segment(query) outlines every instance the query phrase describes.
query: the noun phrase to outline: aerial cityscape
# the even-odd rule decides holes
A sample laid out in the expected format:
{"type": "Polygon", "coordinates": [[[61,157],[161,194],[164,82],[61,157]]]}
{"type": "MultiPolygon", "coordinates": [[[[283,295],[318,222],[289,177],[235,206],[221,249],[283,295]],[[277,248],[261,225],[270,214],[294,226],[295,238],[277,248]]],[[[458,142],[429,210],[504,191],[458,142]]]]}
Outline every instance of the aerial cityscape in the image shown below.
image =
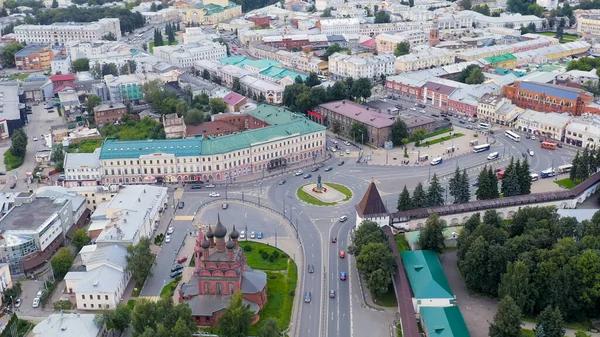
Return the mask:
{"type": "Polygon", "coordinates": [[[257,337],[600,337],[600,60],[600,1],[592,0],[178,0],[0,0],[0,195],[0,337],[189,337],[194,336],[257,337]]]}

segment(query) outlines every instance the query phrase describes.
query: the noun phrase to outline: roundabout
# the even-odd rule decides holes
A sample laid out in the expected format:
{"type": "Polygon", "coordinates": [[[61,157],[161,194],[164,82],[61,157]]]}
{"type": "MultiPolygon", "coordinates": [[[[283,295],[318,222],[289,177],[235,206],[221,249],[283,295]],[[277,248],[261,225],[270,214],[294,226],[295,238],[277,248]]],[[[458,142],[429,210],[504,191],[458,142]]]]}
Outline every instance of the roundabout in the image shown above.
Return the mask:
{"type": "Polygon", "coordinates": [[[318,206],[334,206],[342,204],[350,200],[353,195],[352,191],[344,185],[330,182],[321,183],[321,176],[319,176],[317,183],[311,183],[303,185],[297,190],[297,197],[305,203],[318,206]]]}

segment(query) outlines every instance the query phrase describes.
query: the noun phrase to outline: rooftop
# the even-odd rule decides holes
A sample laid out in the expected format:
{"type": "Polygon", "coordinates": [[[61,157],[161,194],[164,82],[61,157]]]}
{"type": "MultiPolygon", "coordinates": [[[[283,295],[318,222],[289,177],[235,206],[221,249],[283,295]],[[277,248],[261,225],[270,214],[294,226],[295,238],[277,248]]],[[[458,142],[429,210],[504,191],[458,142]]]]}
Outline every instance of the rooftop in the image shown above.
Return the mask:
{"type": "Polygon", "coordinates": [[[52,216],[58,213],[64,205],[67,199],[54,199],[46,197],[34,197],[30,203],[24,203],[13,207],[5,216],[0,219],[0,231],[35,231],[41,226],[52,216]]]}
{"type": "Polygon", "coordinates": [[[227,134],[241,131],[237,127],[231,124],[224,121],[218,120],[214,120],[216,121],[205,122],[198,125],[186,125],[186,135],[193,136],[204,135],[202,136],[211,135],[227,134]]]}
{"type": "Polygon", "coordinates": [[[231,92],[223,98],[223,102],[224,102],[227,104],[234,105],[242,101],[245,97],[245,96],[239,94],[232,91],[233,92],[231,92]]]}
{"type": "Polygon", "coordinates": [[[363,216],[383,214],[387,214],[386,208],[382,200],[374,181],[372,180],[359,204],[356,207],[359,215],[363,216]]]}
{"type": "Polygon", "coordinates": [[[35,44],[31,44],[20,50],[16,53],[15,54],[16,57],[25,57],[31,54],[38,54],[44,51],[41,50],[48,47],[50,45],[35,44]]]}
{"type": "Polygon", "coordinates": [[[421,315],[423,319],[423,327],[426,331],[426,335],[430,337],[471,337],[463,317],[458,306],[451,306],[449,307],[420,307],[421,315]]]}
{"type": "Polygon", "coordinates": [[[444,298],[455,298],[444,273],[439,260],[435,252],[427,250],[417,250],[415,251],[405,251],[401,253],[405,269],[415,298],[419,299],[444,298]]]}
{"type": "Polygon", "coordinates": [[[492,64],[503,62],[511,60],[516,60],[517,58],[513,55],[509,53],[505,53],[500,55],[488,57],[484,58],[484,59],[492,64]]]}
{"type": "Polygon", "coordinates": [[[92,153],[65,153],[64,168],[78,168],[82,167],[99,168],[100,166],[99,156],[100,152],[100,147],[92,153]]]}
{"type": "Polygon", "coordinates": [[[93,314],[73,314],[54,313],[36,325],[32,331],[34,337],[98,337],[100,330],[94,321],[95,315],[93,314]]]}
{"type": "Polygon", "coordinates": [[[363,123],[378,128],[383,128],[390,127],[394,122],[395,118],[392,116],[378,112],[360,104],[346,100],[341,101],[335,101],[319,105],[321,107],[363,123]]]}
{"type": "Polygon", "coordinates": [[[125,104],[121,103],[112,103],[108,104],[102,104],[94,108],[94,112],[96,112],[101,111],[99,112],[105,111],[109,111],[119,109],[124,109],[126,108],[125,104]]]}
{"type": "Polygon", "coordinates": [[[524,90],[530,91],[532,92],[543,93],[548,96],[552,96],[574,101],[577,100],[578,94],[586,92],[582,89],[578,89],[564,86],[542,83],[534,82],[516,82],[514,86],[524,90]]]}

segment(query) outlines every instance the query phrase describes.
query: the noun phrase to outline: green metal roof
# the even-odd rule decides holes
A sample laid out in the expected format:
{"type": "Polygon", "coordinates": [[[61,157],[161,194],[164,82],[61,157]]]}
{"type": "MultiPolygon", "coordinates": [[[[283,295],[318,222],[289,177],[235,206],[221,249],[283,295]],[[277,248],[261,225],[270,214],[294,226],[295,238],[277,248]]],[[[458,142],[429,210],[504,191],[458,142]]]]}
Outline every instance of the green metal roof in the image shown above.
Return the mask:
{"type": "Polygon", "coordinates": [[[163,153],[172,154],[178,157],[186,156],[213,155],[244,149],[256,144],[267,143],[285,138],[308,134],[325,130],[324,126],[314,123],[303,117],[299,117],[285,123],[216,138],[201,139],[197,138],[157,140],[121,141],[114,139],[108,139],[103,143],[100,154],[100,159],[137,158],[142,155],[147,155],[157,153],[163,153]]]}
{"type": "MultiPolygon", "coordinates": [[[[420,237],[420,235],[421,231],[409,231],[404,234],[406,239],[408,243],[412,245],[417,244],[420,237]]],[[[444,238],[448,238],[452,236],[455,232],[460,234],[462,232],[463,226],[456,226],[454,227],[445,227],[443,231],[443,234],[444,238]]]]}
{"type": "Polygon", "coordinates": [[[271,66],[267,68],[260,72],[260,74],[273,78],[277,79],[281,79],[287,77],[291,78],[293,81],[298,76],[300,76],[304,82],[308,76],[288,69],[283,68],[280,66],[271,66]]]}
{"type": "Polygon", "coordinates": [[[426,335],[430,337],[471,337],[463,317],[458,307],[456,306],[452,306],[450,307],[421,307],[420,309],[423,322],[423,327],[426,331],[426,335]]]}
{"type": "Polygon", "coordinates": [[[206,16],[207,15],[211,15],[217,13],[223,12],[224,10],[240,6],[240,5],[237,4],[233,2],[228,2],[228,5],[225,7],[215,4],[207,4],[205,5],[199,4],[195,6],[196,9],[200,9],[204,10],[206,16]]]}
{"type": "Polygon", "coordinates": [[[249,61],[249,59],[243,56],[229,56],[231,57],[227,57],[219,59],[219,60],[222,64],[229,65],[236,65],[243,66],[248,59],[249,61]]]}
{"type": "Polygon", "coordinates": [[[286,109],[281,107],[267,104],[260,104],[254,110],[246,112],[250,115],[271,125],[278,125],[290,122],[296,118],[304,118],[304,116],[297,114],[286,109]]]}
{"type": "Polygon", "coordinates": [[[483,58],[487,61],[491,63],[497,63],[509,60],[515,60],[516,58],[515,56],[509,53],[505,53],[500,55],[483,58]]]}
{"type": "Polygon", "coordinates": [[[272,60],[266,59],[259,59],[257,60],[247,59],[244,65],[254,67],[258,69],[265,69],[274,66],[281,66],[281,63],[272,60]]]}
{"type": "Polygon", "coordinates": [[[444,273],[438,258],[435,252],[427,250],[417,250],[415,251],[405,251],[401,253],[402,258],[413,292],[415,298],[420,299],[443,298],[455,298],[444,273]]]}

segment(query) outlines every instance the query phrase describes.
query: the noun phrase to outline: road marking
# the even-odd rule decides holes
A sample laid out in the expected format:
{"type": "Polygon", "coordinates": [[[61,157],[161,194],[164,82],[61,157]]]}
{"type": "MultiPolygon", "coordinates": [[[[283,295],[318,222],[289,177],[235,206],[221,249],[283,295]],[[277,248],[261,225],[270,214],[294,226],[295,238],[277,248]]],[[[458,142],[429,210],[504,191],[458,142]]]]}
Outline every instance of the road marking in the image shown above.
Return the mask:
{"type": "Polygon", "coordinates": [[[194,218],[194,216],[176,216],[172,219],[174,220],[185,221],[192,221],[194,218]]]}

